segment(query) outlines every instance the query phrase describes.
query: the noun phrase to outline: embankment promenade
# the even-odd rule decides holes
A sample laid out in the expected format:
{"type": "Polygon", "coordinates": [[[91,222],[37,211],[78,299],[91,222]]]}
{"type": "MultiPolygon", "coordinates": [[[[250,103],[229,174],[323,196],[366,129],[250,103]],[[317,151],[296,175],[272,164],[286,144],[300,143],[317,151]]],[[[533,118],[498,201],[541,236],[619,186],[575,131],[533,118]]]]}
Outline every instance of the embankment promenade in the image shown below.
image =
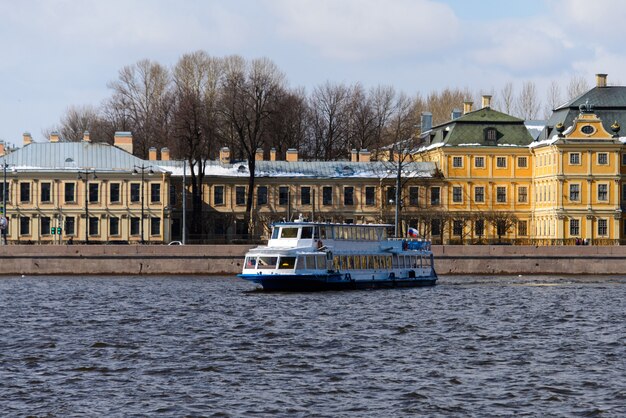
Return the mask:
{"type": "MultiPolygon", "coordinates": [[[[219,275],[233,275],[240,272],[244,254],[252,246],[242,245],[193,245],[181,246],[131,245],[127,246],[85,245],[62,246],[10,245],[0,247],[0,275],[219,275]]],[[[584,274],[607,275],[626,274],[626,246],[562,246],[546,247],[524,246],[447,246],[433,246],[437,271],[440,275],[459,274],[584,274]]]]}

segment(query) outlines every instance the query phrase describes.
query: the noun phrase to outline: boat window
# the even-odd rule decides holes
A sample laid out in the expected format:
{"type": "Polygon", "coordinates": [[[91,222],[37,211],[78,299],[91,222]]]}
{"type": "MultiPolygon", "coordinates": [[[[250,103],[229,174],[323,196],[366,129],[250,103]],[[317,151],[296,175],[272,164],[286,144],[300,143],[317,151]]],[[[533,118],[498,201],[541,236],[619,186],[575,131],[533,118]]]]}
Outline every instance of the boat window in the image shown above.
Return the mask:
{"type": "Polygon", "coordinates": [[[295,227],[282,227],[281,230],[281,238],[297,238],[298,234],[298,230],[301,228],[295,227]]]}
{"type": "Polygon", "coordinates": [[[400,268],[404,268],[404,258],[406,257],[402,256],[398,256],[398,267],[400,268]]]}
{"type": "Polygon", "coordinates": [[[300,238],[303,239],[309,239],[313,237],[313,227],[302,227],[302,230],[300,238]]]}
{"type": "Polygon", "coordinates": [[[320,226],[320,238],[322,239],[331,238],[327,236],[327,228],[322,226],[321,228],[320,226]]]}
{"type": "Polygon", "coordinates": [[[313,227],[313,237],[314,239],[318,239],[319,237],[319,231],[318,227],[313,227]]]}
{"type": "Polygon", "coordinates": [[[305,256],[299,256],[296,261],[296,270],[304,270],[306,267],[305,260],[305,256]]]}
{"type": "Polygon", "coordinates": [[[379,257],[377,256],[373,256],[373,268],[375,269],[379,269],[380,267],[379,257]]]}
{"type": "Polygon", "coordinates": [[[306,258],[306,268],[309,269],[315,269],[315,256],[311,255],[307,255],[306,258]]]}
{"type": "Polygon", "coordinates": [[[272,234],[271,239],[278,239],[279,235],[279,228],[277,227],[273,227],[272,230],[272,234]]]}
{"type": "Polygon", "coordinates": [[[278,258],[279,257],[259,257],[258,260],[258,269],[275,269],[278,258]]]}
{"type": "Polygon", "coordinates": [[[279,269],[292,269],[295,267],[296,257],[280,257],[279,269]]]}
{"type": "Polygon", "coordinates": [[[340,260],[339,256],[335,256],[333,260],[334,269],[336,270],[340,270],[340,260]]]}
{"type": "Polygon", "coordinates": [[[391,269],[392,267],[392,258],[391,256],[387,256],[385,257],[386,261],[386,267],[387,269],[391,269]]]}
{"type": "Polygon", "coordinates": [[[245,262],[245,268],[248,269],[252,269],[256,268],[256,261],[257,261],[256,257],[246,257],[245,262]]]}
{"type": "Polygon", "coordinates": [[[317,265],[317,269],[326,269],[326,260],[324,255],[317,255],[316,257],[317,265]]]}

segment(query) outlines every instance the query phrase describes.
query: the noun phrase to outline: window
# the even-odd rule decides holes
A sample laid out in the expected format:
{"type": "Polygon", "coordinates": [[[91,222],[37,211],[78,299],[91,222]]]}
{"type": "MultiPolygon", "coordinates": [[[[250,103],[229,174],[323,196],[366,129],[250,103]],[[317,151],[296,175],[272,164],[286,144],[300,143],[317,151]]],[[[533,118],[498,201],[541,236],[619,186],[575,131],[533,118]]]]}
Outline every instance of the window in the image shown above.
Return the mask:
{"type": "Polygon", "coordinates": [[[453,235],[457,236],[461,236],[463,231],[463,221],[461,220],[454,220],[453,223],[453,235]]]}
{"type": "Polygon", "coordinates": [[[324,206],[332,205],[333,201],[332,196],[332,187],[328,186],[324,186],[322,190],[323,194],[322,198],[322,202],[324,206]]]}
{"type": "Polygon", "coordinates": [[[598,184],[598,201],[608,201],[608,184],[598,184]]]}
{"type": "Polygon", "coordinates": [[[622,165],[626,165],[626,153],[624,154],[622,154],[622,165]]]}
{"type": "Polygon", "coordinates": [[[66,216],[65,219],[64,225],[65,235],[75,235],[75,217],[70,216],[66,216]]]}
{"type": "Polygon", "coordinates": [[[51,202],[51,183],[47,182],[42,182],[44,183],[40,183],[40,201],[43,203],[47,203],[51,202]]]}
{"type": "Polygon", "coordinates": [[[440,205],[440,187],[432,187],[430,190],[430,204],[433,206],[440,205]]]}
{"type": "Polygon", "coordinates": [[[440,235],[441,235],[441,220],[439,219],[432,219],[431,222],[431,235],[435,236],[440,235]]]}
{"type": "Polygon", "coordinates": [[[569,153],[569,164],[572,165],[580,165],[580,153],[569,153]]]}
{"type": "Polygon", "coordinates": [[[344,186],[344,205],[349,206],[354,205],[354,187],[350,186],[346,186],[345,188],[344,186]]]}
{"type": "Polygon", "coordinates": [[[570,219],[570,236],[578,236],[580,233],[580,220],[578,219],[570,219]]]}
{"type": "Polygon", "coordinates": [[[172,206],[176,205],[177,203],[177,199],[176,186],[172,184],[170,184],[169,187],[169,200],[170,200],[169,204],[172,206]]]}
{"type": "Polygon", "coordinates": [[[496,167],[499,168],[506,168],[507,166],[506,162],[507,158],[505,157],[497,157],[496,160],[496,167]]]}
{"type": "Polygon", "coordinates": [[[569,187],[569,200],[572,201],[579,201],[580,199],[580,184],[570,184],[569,187]]]}
{"type": "Polygon", "coordinates": [[[626,183],[625,183],[623,184],[622,185],[622,192],[621,199],[622,201],[626,201],[626,183]]]}
{"type": "Polygon", "coordinates": [[[505,203],[507,202],[507,198],[506,187],[502,186],[498,186],[496,189],[496,201],[499,203],[505,203]]]}
{"type": "Polygon", "coordinates": [[[50,235],[51,218],[46,216],[40,218],[40,234],[43,235],[50,235]]]}
{"type": "Polygon", "coordinates": [[[479,219],[474,222],[474,233],[475,235],[480,237],[484,235],[484,228],[485,222],[484,224],[484,219],[479,219]]]}
{"type": "Polygon", "coordinates": [[[20,183],[20,202],[30,202],[30,192],[31,188],[30,187],[30,183],[20,183]]]}
{"type": "Polygon", "coordinates": [[[456,168],[462,168],[463,166],[463,157],[458,156],[454,156],[453,159],[453,167],[456,168]]]}
{"type": "Polygon", "coordinates": [[[529,235],[528,234],[528,224],[526,220],[520,220],[522,221],[518,221],[518,235],[525,236],[529,235]]]}
{"type": "Polygon", "coordinates": [[[245,186],[236,186],[235,191],[236,194],[235,199],[235,204],[240,206],[246,204],[245,190],[245,186]]]}
{"type": "Polygon", "coordinates": [[[99,184],[95,183],[89,183],[88,186],[88,198],[90,203],[99,201],[99,184]]]}
{"type": "Polygon", "coordinates": [[[5,184],[4,182],[0,182],[0,197],[4,191],[5,192],[4,201],[9,202],[10,200],[10,195],[9,190],[10,192],[10,187],[9,183],[6,183],[6,193],[4,189],[5,184]]]}
{"type": "Polygon", "coordinates": [[[138,217],[131,217],[130,220],[130,235],[135,236],[139,235],[140,231],[140,218],[138,217]]]}
{"type": "Polygon", "coordinates": [[[375,196],[375,192],[376,188],[374,187],[366,187],[365,190],[365,202],[367,206],[371,206],[375,205],[375,200],[376,202],[375,196]]]}
{"type": "Polygon", "coordinates": [[[267,186],[258,186],[257,189],[257,205],[266,205],[268,202],[268,190],[267,186]]]}
{"type": "Polygon", "coordinates": [[[131,183],[130,188],[130,199],[131,203],[136,203],[140,201],[140,184],[138,183],[131,183]]]}
{"type": "Polygon", "coordinates": [[[607,219],[598,219],[598,235],[601,236],[606,236],[608,233],[608,223],[607,219]]]}
{"type": "Polygon", "coordinates": [[[22,216],[19,219],[20,224],[19,229],[20,235],[30,235],[30,217],[26,217],[22,216]]]}
{"type": "Polygon", "coordinates": [[[475,202],[477,202],[481,203],[485,201],[485,188],[482,186],[478,186],[474,188],[474,198],[475,202]]]}
{"type": "Polygon", "coordinates": [[[150,186],[150,202],[153,203],[157,203],[161,202],[161,184],[159,183],[151,183],[150,186]]]}
{"type": "Polygon", "coordinates": [[[120,235],[119,221],[119,217],[110,217],[109,220],[109,235],[113,236],[117,236],[120,235]]]}
{"type": "Polygon", "coordinates": [[[521,203],[526,203],[528,200],[528,188],[525,186],[522,186],[518,187],[518,202],[521,203]]]}
{"type": "Polygon", "coordinates": [[[121,197],[120,190],[120,183],[110,183],[109,188],[109,195],[110,203],[120,203],[120,195],[121,197]]]}
{"type": "Polygon", "coordinates": [[[152,217],[150,220],[150,234],[154,236],[159,235],[160,235],[161,231],[160,232],[161,223],[161,219],[157,217],[152,217]]]}
{"type": "Polygon", "coordinates": [[[301,205],[310,205],[311,203],[311,187],[307,186],[303,186],[300,190],[301,190],[300,195],[301,205]]]}
{"type": "Polygon", "coordinates": [[[279,200],[278,204],[284,206],[289,204],[289,187],[285,186],[280,186],[279,189],[279,200]]]}
{"type": "Polygon", "coordinates": [[[88,224],[88,232],[90,236],[95,236],[99,235],[99,218],[97,217],[89,217],[88,224]]]}
{"type": "Polygon", "coordinates": [[[387,187],[386,192],[386,204],[394,205],[396,198],[396,190],[395,186],[391,186],[393,187],[387,187]]]}
{"type": "Polygon", "coordinates": [[[64,190],[64,199],[66,203],[75,202],[76,202],[75,195],[75,183],[65,183],[64,190]]]}
{"type": "Polygon", "coordinates": [[[454,204],[455,203],[462,203],[463,199],[462,198],[462,187],[456,186],[454,187],[453,188],[453,196],[452,196],[454,204]]]}
{"type": "Polygon", "coordinates": [[[517,164],[519,168],[527,168],[528,166],[528,162],[527,157],[518,157],[517,160],[517,164]]]}
{"type": "Polygon", "coordinates": [[[608,154],[606,153],[598,153],[597,156],[597,161],[598,165],[607,165],[608,163],[608,154]]]}
{"type": "Polygon", "coordinates": [[[477,168],[484,168],[485,166],[485,158],[482,156],[476,156],[474,159],[474,166],[477,168]]]}
{"type": "Polygon", "coordinates": [[[485,135],[485,139],[490,142],[493,142],[497,140],[497,133],[496,129],[492,128],[488,128],[486,131],[485,135]]]}
{"type": "Polygon", "coordinates": [[[412,206],[418,206],[419,204],[419,187],[417,186],[413,186],[409,187],[409,204],[412,206]]]}
{"type": "Polygon", "coordinates": [[[223,205],[224,203],[224,186],[220,185],[216,186],[214,186],[213,191],[213,195],[214,205],[223,205]]]}

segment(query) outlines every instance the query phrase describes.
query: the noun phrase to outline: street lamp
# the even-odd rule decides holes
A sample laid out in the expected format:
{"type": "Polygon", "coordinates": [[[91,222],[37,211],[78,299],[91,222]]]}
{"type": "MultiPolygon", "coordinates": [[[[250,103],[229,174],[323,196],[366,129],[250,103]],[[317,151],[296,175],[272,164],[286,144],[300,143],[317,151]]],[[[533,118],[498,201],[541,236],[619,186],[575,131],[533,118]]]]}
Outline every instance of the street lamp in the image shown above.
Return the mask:
{"type": "Polygon", "coordinates": [[[88,208],[89,198],[89,176],[91,175],[93,180],[98,179],[94,168],[90,170],[87,169],[83,171],[79,171],[78,178],[80,180],[84,180],[85,184],[85,244],[88,244],[89,240],[89,212],[88,208]]]}
{"type": "Polygon", "coordinates": [[[155,174],[154,173],[152,166],[148,165],[143,165],[143,164],[139,166],[134,164],[134,168],[133,175],[141,173],[141,185],[140,189],[141,197],[140,195],[141,207],[141,217],[140,221],[141,235],[141,244],[145,244],[144,235],[144,183],[145,173],[147,169],[149,175],[155,174]]]}
{"type": "Polygon", "coordinates": [[[7,246],[7,239],[6,235],[8,226],[8,220],[6,216],[6,210],[7,184],[6,171],[9,165],[6,161],[2,163],[3,169],[3,179],[2,204],[3,202],[2,211],[2,217],[0,220],[0,226],[2,234],[2,244],[7,246]]]}

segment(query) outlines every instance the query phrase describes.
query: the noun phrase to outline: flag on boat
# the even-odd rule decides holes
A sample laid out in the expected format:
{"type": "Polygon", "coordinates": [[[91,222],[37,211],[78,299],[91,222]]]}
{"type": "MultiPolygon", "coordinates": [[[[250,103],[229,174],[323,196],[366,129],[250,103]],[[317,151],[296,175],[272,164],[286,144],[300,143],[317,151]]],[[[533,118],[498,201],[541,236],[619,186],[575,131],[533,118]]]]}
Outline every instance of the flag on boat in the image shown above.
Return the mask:
{"type": "Polygon", "coordinates": [[[418,230],[414,228],[410,227],[408,230],[408,233],[409,237],[418,237],[418,230]]]}

